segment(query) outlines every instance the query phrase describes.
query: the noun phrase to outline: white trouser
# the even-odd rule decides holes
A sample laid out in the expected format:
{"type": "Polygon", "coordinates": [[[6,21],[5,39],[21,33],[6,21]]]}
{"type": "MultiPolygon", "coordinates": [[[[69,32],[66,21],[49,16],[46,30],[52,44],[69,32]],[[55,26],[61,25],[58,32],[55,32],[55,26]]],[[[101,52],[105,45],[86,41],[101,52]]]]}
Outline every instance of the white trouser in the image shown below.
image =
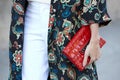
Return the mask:
{"type": "Polygon", "coordinates": [[[49,71],[48,59],[47,48],[47,42],[48,30],[49,14],[50,8],[50,4],[46,4],[37,2],[29,2],[25,16],[25,22],[24,37],[23,54],[23,59],[22,76],[22,80],[47,80],[49,71]]]}

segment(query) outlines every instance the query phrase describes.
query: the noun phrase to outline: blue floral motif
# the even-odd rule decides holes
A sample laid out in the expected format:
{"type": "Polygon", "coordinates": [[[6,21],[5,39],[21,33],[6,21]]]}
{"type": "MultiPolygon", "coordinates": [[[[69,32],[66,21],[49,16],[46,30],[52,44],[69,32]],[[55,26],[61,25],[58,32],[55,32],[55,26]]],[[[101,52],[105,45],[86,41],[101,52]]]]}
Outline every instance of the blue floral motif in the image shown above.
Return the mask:
{"type": "Polygon", "coordinates": [[[96,13],[95,16],[95,20],[99,20],[101,16],[99,13],[96,13]]]}
{"type": "MultiPolygon", "coordinates": [[[[62,50],[68,43],[75,34],[81,27],[83,25],[89,25],[93,23],[97,23],[101,25],[107,25],[111,20],[107,12],[106,4],[106,0],[51,0],[50,16],[49,20],[48,31],[48,53],[49,63],[50,75],[48,80],[84,80],[82,79],[89,80],[98,80],[96,69],[96,67],[94,63],[91,65],[91,67],[85,69],[83,72],[78,70],[67,58],[66,56],[62,54],[62,50]]],[[[26,9],[28,5],[28,1],[26,0],[13,0],[13,4],[11,14],[12,12],[12,19],[10,29],[10,40],[9,51],[10,67],[10,71],[9,80],[22,80],[22,60],[23,42],[24,36],[23,38],[24,32],[24,20],[26,9]]]]}
{"type": "Polygon", "coordinates": [[[84,0],[84,5],[90,5],[91,4],[91,0],[84,0]]]}
{"type": "Polygon", "coordinates": [[[12,66],[12,70],[15,71],[16,69],[16,64],[14,63],[10,66],[12,66]]]}
{"type": "Polygon", "coordinates": [[[62,16],[64,18],[68,18],[66,17],[70,16],[71,13],[70,8],[67,8],[63,11],[62,16]]]}

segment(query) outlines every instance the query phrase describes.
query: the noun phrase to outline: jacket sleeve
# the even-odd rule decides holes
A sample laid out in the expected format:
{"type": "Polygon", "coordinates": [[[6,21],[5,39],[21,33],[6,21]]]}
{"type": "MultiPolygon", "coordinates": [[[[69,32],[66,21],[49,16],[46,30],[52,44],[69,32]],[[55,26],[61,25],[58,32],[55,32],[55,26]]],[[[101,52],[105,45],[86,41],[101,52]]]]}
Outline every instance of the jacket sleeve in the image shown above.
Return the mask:
{"type": "Polygon", "coordinates": [[[81,19],[81,24],[83,25],[87,25],[95,23],[97,23],[101,26],[104,26],[108,24],[111,20],[107,12],[106,1],[107,0],[84,0],[82,10],[81,17],[80,15],[81,19]]]}

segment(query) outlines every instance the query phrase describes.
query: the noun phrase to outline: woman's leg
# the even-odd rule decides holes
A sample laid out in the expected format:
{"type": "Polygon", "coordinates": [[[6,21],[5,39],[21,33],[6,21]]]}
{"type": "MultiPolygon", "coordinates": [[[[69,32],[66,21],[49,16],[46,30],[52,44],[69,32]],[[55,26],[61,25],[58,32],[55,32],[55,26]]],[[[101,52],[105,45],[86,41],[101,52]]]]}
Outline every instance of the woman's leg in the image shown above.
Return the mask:
{"type": "Polygon", "coordinates": [[[22,80],[47,80],[48,75],[49,71],[47,51],[47,42],[48,28],[49,14],[50,8],[50,4],[46,4],[37,2],[29,2],[29,3],[25,17],[25,24],[24,37],[23,54],[23,59],[22,76],[22,80]]]}

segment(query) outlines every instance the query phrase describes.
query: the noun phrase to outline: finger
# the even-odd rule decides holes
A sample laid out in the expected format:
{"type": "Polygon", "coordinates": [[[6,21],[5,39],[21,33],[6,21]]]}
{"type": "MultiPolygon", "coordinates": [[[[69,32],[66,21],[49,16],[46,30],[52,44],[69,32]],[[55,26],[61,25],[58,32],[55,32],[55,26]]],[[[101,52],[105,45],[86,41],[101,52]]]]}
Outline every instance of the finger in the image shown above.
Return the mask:
{"type": "Polygon", "coordinates": [[[91,57],[90,61],[88,65],[92,64],[93,62],[97,60],[97,58],[95,57],[91,57]]]}
{"type": "Polygon", "coordinates": [[[101,54],[98,54],[96,60],[98,60],[101,56],[101,54]]]}
{"type": "Polygon", "coordinates": [[[101,56],[101,50],[97,56],[97,61],[101,56]]]}
{"type": "Polygon", "coordinates": [[[87,63],[88,56],[88,52],[90,52],[86,49],[84,56],[83,63],[83,67],[85,67],[87,63]]]}

